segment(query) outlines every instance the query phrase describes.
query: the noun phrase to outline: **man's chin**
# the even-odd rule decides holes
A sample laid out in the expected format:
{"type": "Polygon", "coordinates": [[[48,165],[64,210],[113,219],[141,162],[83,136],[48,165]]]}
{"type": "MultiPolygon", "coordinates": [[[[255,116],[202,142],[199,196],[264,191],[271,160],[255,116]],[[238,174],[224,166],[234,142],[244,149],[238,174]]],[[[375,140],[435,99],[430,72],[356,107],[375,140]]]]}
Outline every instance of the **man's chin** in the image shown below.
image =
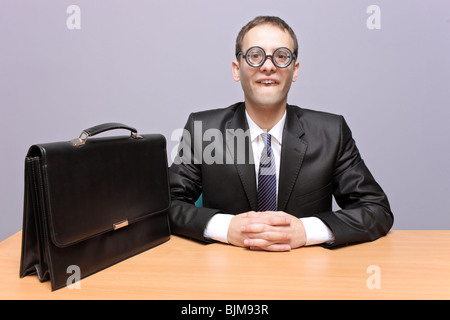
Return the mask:
{"type": "Polygon", "coordinates": [[[266,110],[276,109],[283,108],[286,106],[286,102],[278,100],[268,99],[261,99],[257,101],[253,104],[259,108],[266,110]]]}

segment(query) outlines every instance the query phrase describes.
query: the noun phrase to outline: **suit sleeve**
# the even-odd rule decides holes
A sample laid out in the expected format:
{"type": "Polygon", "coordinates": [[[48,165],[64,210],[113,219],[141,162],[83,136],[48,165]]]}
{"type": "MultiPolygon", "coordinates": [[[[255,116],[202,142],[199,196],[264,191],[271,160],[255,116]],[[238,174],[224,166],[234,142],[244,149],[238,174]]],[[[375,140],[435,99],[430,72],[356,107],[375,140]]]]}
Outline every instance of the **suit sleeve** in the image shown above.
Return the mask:
{"type": "Polygon", "coordinates": [[[335,237],[335,241],[330,245],[323,245],[334,247],[359,242],[372,241],[384,235],[389,231],[393,224],[393,217],[387,197],[366,166],[358,151],[350,130],[343,117],[341,117],[340,130],[340,144],[335,163],[332,181],[334,197],[341,210],[333,212],[326,212],[318,213],[316,216],[326,223],[334,233],[335,237]]]}
{"type": "Polygon", "coordinates": [[[195,115],[191,114],[184,129],[177,156],[169,169],[169,175],[171,195],[171,206],[169,210],[169,219],[172,233],[198,240],[207,242],[208,240],[204,238],[203,234],[207,224],[213,215],[219,212],[219,210],[197,207],[195,206],[195,202],[202,192],[202,175],[201,164],[196,164],[194,148],[201,148],[201,144],[198,140],[195,144],[194,141],[193,127],[195,115]]]}

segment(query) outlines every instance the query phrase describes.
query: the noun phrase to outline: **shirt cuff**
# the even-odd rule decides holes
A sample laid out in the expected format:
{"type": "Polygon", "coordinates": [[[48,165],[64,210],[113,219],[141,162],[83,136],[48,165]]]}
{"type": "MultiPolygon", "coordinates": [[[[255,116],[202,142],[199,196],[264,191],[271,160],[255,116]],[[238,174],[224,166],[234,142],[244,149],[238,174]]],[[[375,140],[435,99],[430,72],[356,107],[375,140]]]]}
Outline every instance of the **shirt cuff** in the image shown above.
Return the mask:
{"type": "Polygon", "coordinates": [[[204,231],[204,237],[208,239],[219,241],[224,243],[228,243],[227,236],[229,225],[234,215],[228,214],[224,214],[218,213],[213,216],[209,221],[204,231]]]}
{"type": "Polygon", "coordinates": [[[306,239],[306,246],[319,244],[326,243],[332,243],[335,239],[333,232],[328,227],[323,221],[316,217],[308,217],[304,218],[299,218],[303,223],[305,229],[307,241],[306,239]]]}

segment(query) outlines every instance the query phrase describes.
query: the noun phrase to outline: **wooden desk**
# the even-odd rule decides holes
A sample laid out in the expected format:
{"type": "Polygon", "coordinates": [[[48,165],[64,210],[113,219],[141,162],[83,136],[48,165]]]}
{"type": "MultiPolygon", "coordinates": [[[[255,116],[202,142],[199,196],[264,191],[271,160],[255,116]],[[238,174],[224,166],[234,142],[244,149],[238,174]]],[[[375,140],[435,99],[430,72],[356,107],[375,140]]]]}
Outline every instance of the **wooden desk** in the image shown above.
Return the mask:
{"type": "Polygon", "coordinates": [[[276,299],[450,299],[450,230],[442,231],[393,231],[377,241],[331,250],[318,247],[306,247],[285,253],[257,252],[222,244],[205,245],[175,236],[166,243],[81,280],[81,289],[64,288],[51,293],[49,281],[41,284],[35,275],[20,279],[18,275],[20,259],[21,231],[0,243],[0,299],[195,299],[248,299],[253,300],[276,299]],[[378,283],[373,281],[379,274],[381,289],[369,289],[367,282],[372,287],[378,283]],[[379,267],[379,273],[375,273],[371,266],[379,267]]]}

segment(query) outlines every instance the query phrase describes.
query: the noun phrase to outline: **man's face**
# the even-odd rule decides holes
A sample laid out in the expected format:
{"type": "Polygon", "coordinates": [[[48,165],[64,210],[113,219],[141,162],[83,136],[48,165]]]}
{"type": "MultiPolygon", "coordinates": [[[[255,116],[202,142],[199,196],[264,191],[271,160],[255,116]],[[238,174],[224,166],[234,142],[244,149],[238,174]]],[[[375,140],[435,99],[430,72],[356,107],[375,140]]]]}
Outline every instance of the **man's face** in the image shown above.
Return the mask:
{"type": "MultiPolygon", "coordinates": [[[[233,77],[236,81],[240,81],[244,92],[245,100],[246,104],[258,108],[269,108],[284,107],[287,102],[287,96],[292,82],[298,78],[299,61],[292,62],[287,68],[277,68],[273,63],[271,58],[267,58],[261,67],[253,67],[249,66],[241,54],[237,61],[233,61],[232,66],[233,77]]],[[[250,29],[243,38],[242,46],[242,50],[245,54],[250,47],[257,46],[263,48],[267,55],[272,55],[277,48],[286,47],[294,52],[294,43],[289,33],[276,26],[265,24],[250,29]]]]}

